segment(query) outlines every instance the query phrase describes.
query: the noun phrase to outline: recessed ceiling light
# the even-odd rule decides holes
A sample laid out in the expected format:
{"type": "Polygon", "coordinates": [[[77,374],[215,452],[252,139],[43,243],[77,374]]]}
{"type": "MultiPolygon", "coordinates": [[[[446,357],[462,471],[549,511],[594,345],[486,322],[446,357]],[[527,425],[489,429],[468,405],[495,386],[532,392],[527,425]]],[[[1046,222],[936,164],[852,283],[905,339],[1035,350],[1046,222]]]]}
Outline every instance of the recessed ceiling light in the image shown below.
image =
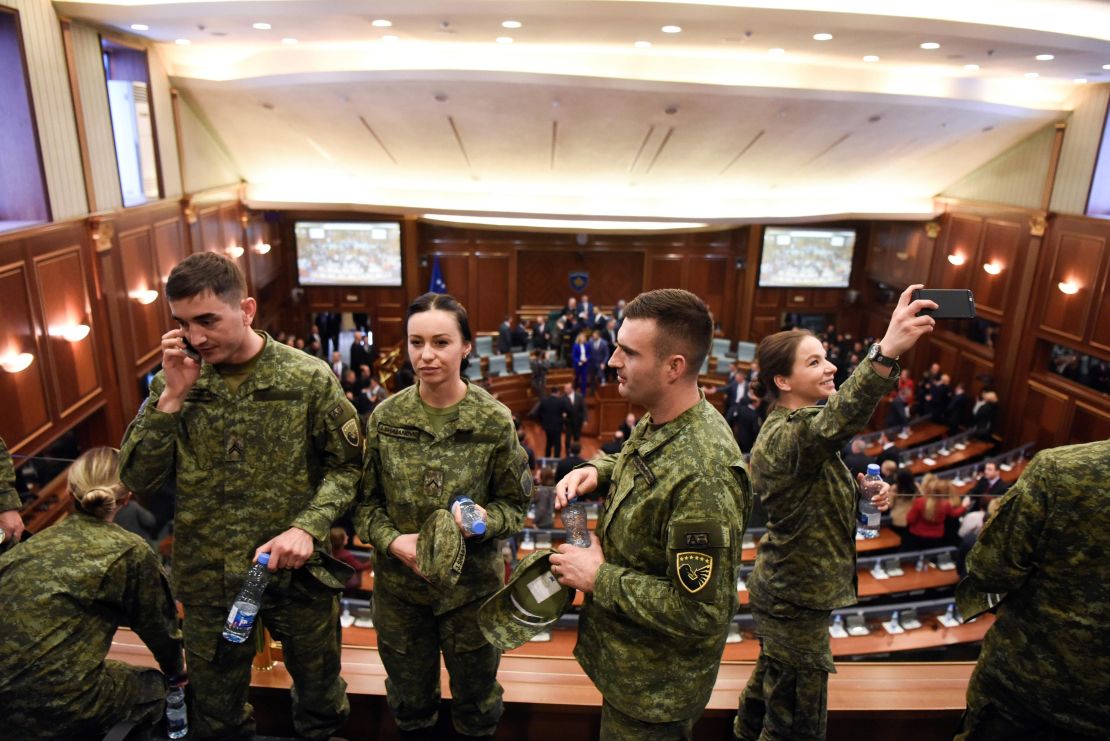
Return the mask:
{"type": "Polygon", "coordinates": [[[517,29],[522,27],[522,23],[520,21],[512,20],[506,20],[501,23],[501,27],[508,29],[517,29]]]}
{"type": "Polygon", "coordinates": [[[672,34],[680,33],[683,29],[679,26],[675,25],[666,25],[661,27],[661,31],[665,33],[672,34]]]}
{"type": "Polygon", "coordinates": [[[980,69],[980,66],[977,64],[966,64],[963,69],[970,71],[976,71],[980,69]]]}
{"type": "Polygon", "coordinates": [[[1037,78],[1039,77],[1039,73],[1033,72],[1028,72],[1023,76],[1030,79],[1037,78]]]}
{"type": "Polygon", "coordinates": [[[282,44],[293,45],[298,43],[298,39],[291,37],[286,37],[282,39],[282,44]]]}
{"type": "Polygon", "coordinates": [[[371,21],[371,26],[379,28],[387,28],[393,25],[391,21],[384,19],[376,19],[371,21]]]}
{"type": "Polygon", "coordinates": [[[635,42],[634,43],[634,47],[643,49],[650,48],[652,45],[650,41],[640,40],[635,42]]]}
{"type": "Polygon", "coordinates": [[[382,37],[382,41],[388,43],[393,43],[399,41],[399,37],[395,35],[386,35],[382,37]]]}
{"type": "Polygon", "coordinates": [[[785,49],[781,48],[771,48],[766,52],[770,55],[775,56],[779,56],[785,54],[785,49]]]}
{"type": "Polygon", "coordinates": [[[263,22],[257,22],[252,25],[252,28],[259,30],[269,30],[273,27],[271,24],[263,22]]]}
{"type": "Polygon", "coordinates": [[[1050,61],[1054,59],[1054,55],[1050,54],[1039,54],[1034,57],[1038,61],[1050,61]]]}
{"type": "Polygon", "coordinates": [[[829,33],[815,33],[812,38],[817,41],[827,41],[833,39],[833,35],[829,33]]]}
{"type": "Polygon", "coordinates": [[[1102,64],[1102,69],[1106,70],[1110,70],[1110,64],[1104,64],[1103,66],[1102,64]]]}
{"type": "Polygon", "coordinates": [[[496,42],[500,44],[513,44],[513,38],[506,36],[501,36],[496,38],[496,42]]]}
{"type": "Polygon", "coordinates": [[[867,55],[862,58],[863,61],[871,63],[880,61],[880,57],[875,55],[867,55]]]}
{"type": "Polygon", "coordinates": [[[941,45],[936,42],[925,42],[920,44],[920,48],[926,50],[932,50],[939,49],[941,45]]]}
{"type": "Polygon", "coordinates": [[[189,39],[179,38],[175,40],[175,44],[184,46],[189,45],[192,43],[189,39]]]}
{"type": "Polygon", "coordinates": [[[1085,84],[1089,81],[1088,80],[1084,78],[1075,78],[1074,80],[1073,78],[1073,83],[1078,84],[1085,84]]]}
{"type": "Polygon", "coordinates": [[[130,25],[130,29],[136,31],[149,31],[149,25],[136,23],[130,25]]]}

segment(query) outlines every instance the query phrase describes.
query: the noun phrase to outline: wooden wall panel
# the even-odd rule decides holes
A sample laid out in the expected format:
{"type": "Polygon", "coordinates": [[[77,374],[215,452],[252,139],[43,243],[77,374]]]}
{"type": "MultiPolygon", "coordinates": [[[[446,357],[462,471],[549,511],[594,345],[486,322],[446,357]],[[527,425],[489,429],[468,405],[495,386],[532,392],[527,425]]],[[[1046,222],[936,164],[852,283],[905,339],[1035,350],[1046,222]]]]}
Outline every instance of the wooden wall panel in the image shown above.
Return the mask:
{"type": "Polygon", "coordinates": [[[158,298],[152,303],[144,305],[133,299],[127,300],[127,313],[133,344],[131,360],[135,368],[144,368],[160,351],[161,336],[166,330],[166,307],[163,288],[155,261],[150,229],[145,227],[119,234],[119,246],[125,292],[129,297],[132,292],[154,289],[159,292],[158,298]]]}
{"type": "Polygon", "coordinates": [[[681,287],[684,283],[683,272],[685,261],[680,255],[649,255],[648,260],[648,280],[644,290],[654,290],[665,288],[681,287]]]}
{"type": "Polygon", "coordinates": [[[1110,439],[1110,410],[1079,401],[1075,405],[1072,423],[1069,428],[1067,440],[1070,443],[1078,443],[1110,439]]]}
{"type": "Polygon", "coordinates": [[[944,287],[951,288],[971,285],[973,268],[982,263],[978,261],[979,247],[985,220],[977,216],[950,215],[941,236],[941,246],[938,253],[934,255],[930,285],[934,287],[944,287]],[[964,259],[964,264],[957,266],[951,264],[947,258],[952,255],[961,255],[964,259]]]}
{"type": "Polygon", "coordinates": [[[1030,382],[1022,412],[1019,416],[1019,439],[1025,442],[1034,442],[1039,449],[1057,446],[1064,437],[1063,431],[1067,429],[1069,405],[1069,398],[1062,393],[1036,382],[1030,382]]]}
{"type": "Polygon", "coordinates": [[[724,314],[728,257],[724,255],[704,255],[706,256],[688,258],[688,277],[684,288],[699,296],[709,306],[716,323],[720,323],[721,318],[724,314]]]}
{"type": "MultiPolygon", "coordinates": [[[[469,308],[472,302],[469,292],[470,278],[470,253],[460,253],[456,254],[440,253],[439,257],[441,274],[446,285],[448,293],[452,295],[469,308]]],[[[427,275],[422,275],[421,286],[421,292],[425,291],[430,284],[431,270],[434,256],[429,256],[427,275]]],[[[474,331],[480,331],[475,327],[471,326],[474,331]]],[[[502,291],[505,287],[499,287],[502,291]]],[[[409,300],[417,298],[413,296],[409,300]]]]}
{"type": "Polygon", "coordinates": [[[1091,334],[1090,344],[1097,349],[1110,353],[1110,256],[1106,260],[1108,266],[1103,269],[1103,274],[1096,305],[1097,307],[1094,311],[1094,319],[1091,334]]]}
{"type": "Polygon", "coordinates": [[[643,290],[644,256],[643,251],[626,251],[591,249],[575,251],[571,249],[537,248],[530,246],[517,248],[517,300],[519,305],[542,305],[563,306],[573,293],[569,283],[569,275],[573,272],[586,272],[589,276],[589,283],[585,292],[593,303],[606,312],[620,299],[630,300],[643,290]]]}
{"type": "Polygon", "coordinates": [[[474,257],[477,282],[471,301],[467,306],[472,325],[472,332],[476,326],[485,329],[491,327],[499,327],[505,316],[511,314],[514,308],[510,307],[507,288],[510,274],[510,253],[477,252],[474,257]]]}
{"type": "Polygon", "coordinates": [[[163,286],[173,267],[186,257],[186,246],[184,240],[184,231],[180,215],[175,217],[156,222],[152,227],[153,240],[156,257],[156,273],[163,286]]]}
{"type": "Polygon", "coordinates": [[[1042,329],[1054,332],[1067,339],[1077,343],[1083,340],[1093,302],[1095,282],[1106,241],[1093,236],[1069,232],[1062,230],[1053,234],[1054,239],[1048,250],[1048,268],[1042,274],[1049,279],[1045,292],[1045,304],[1040,325],[1042,329]],[[1068,295],[1057,289],[1058,284],[1064,281],[1075,281],[1081,289],[1076,294],[1068,295]]]}
{"type": "Polygon", "coordinates": [[[970,286],[974,294],[977,308],[996,312],[999,316],[1005,311],[1009,287],[1016,272],[1019,242],[1022,238],[1021,230],[1017,224],[992,220],[987,220],[985,227],[983,245],[976,263],[971,266],[970,275],[972,282],[970,286]],[[984,269],[984,265],[992,262],[1002,267],[1002,272],[993,276],[984,269]]]}
{"type": "Polygon", "coordinates": [[[239,216],[239,202],[232,201],[221,204],[218,209],[220,226],[220,240],[216,249],[225,252],[233,246],[244,247],[241,231],[241,224],[239,216]]]}
{"type": "Polygon", "coordinates": [[[220,215],[218,206],[212,206],[198,210],[197,216],[197,224],[200,240],[199,251],[220,251],[222,242],[220,226],[220,215]]]}
{"type": "Polygon", "coordinates": [[[44,288],[39,293],[44,323],[47,329],[47,340],[54,393],[58,401],[58,414],[63,419],[100,390],[99,364],[95,352],[97,335],[92,332],[79,342],[69,342],[60,335],[67,326],[82,324],[93,327],[92,313],[86,288],[87,282],[79,245],[72,246],[35,259],[35,275],[38,285],[44,288]]]}
{"type": "Polygon", "coordinates": [[[27,352],[35,356],[32,365],[18,373],[9,373],[0,369],[0,398],[4,399],[4,413],[0,415],[0,435],[11,448],[16,448],[24,441],[50,427],[50,418],[46,387],[47,367],[39,340],[40,331],[31,300],[29,277],[23,262],[0,266],[0,316],[4,317],[0,329],[0,356],[27,352]]]}

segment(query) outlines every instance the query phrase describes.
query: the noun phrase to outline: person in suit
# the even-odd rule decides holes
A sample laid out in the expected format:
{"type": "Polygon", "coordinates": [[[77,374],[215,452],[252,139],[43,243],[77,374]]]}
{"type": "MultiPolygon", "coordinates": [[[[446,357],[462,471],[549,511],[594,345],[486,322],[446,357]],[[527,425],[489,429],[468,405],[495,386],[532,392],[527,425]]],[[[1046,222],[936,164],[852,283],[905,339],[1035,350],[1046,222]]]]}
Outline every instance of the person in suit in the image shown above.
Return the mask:
{"type": "Polygon", "coordinates": [[[761,401],[752,391],[747,385],[746,400],[737,406],[736,419],[733,429],[738,445],[742,453],[750,453],[754,445],[765,416],[761,401]]]}
{"type": "Polygon", "coordinates": [[[906,427],[911,419],[910,406],[913,395],[913,391],[912,387],[906,386],[900,386],[896,396],[888,408],[885,421],[884,427],[888,428],[897,426],[906,427]]]}
{"type": "Polygon", "coordinates": [[[637,423],[637,418],[635,414],[629,411],[624,421],[618,429],[623,433],[625,440],[629,439],[632,431],[637,423]]]}
{"type": "Polygon", "coordinates": [[[866,445],[862,438],[856,437],[851,440],[849,453],[843,457],[843,461],[854,477],[866,472],[867,466],[872,463],[874,463],[874,459],[866,454],[866,445]]]}
{"type": "Polygon", "coordinates": [[[955,435],[966,418],[970,407],[970,400],[966,392],[966,385],[962,382],[958,382],[955,387],[954,391],[946,406],[942,422],[948,426],[948,435],[955,435]]]}
{"type": "Polygon", "coordinates": [[[349,352],[350,367],[357,369],[364,365],[371,365],[371,360],[370,349],[364,334],[356,330],[349,352]]]}
{"type": "Polygon", "coordinates": [[[560,458],[562,450],[562,437],[566,423],[567,403],[562,395],[551,393],[543,397],[537,405],[536,416],[545,433],[546,438],[544,458],[560,458]]]}
{"type": "Polygon", "coordinates": [[[575,391],[573,384],[564,385],[564,400],[566,404],[566,439],[568,450],[571,442],[580,442],[582,428],[587,418],[587,409],[584,395],[575,391]]]}
{"type": "Polygon", "coordinates": [[[575,376],[575,383],[583,396],[588,390],[590,370],[593,364],[590,348],[585,332],[579,332],[571,351],[571,361],[575,376]]]}
{"type": "Polygon", "coordinates": [[[347,364],[343,362],[341,352],[337,349],[331,353],[330,366],[338,379],[342,379],[345,373],[350,368],[347,364]]]}
{"type": "Polygon", "coordinates": [[[595,329],[592,334],[589,344],[591,348],[589,352],[591,359],[590,363],[589,382],[590,389],[596,391],[599,385],[605,384],[605,371],[610,352],[610,346],[601,336],[600,331],[595,329]]]}
{"type": "Polygon", "coordinates": [[[935,422],[943,422],[948,405],[952,395],[950,387],[950,375],[942,373],[937,379],[929,381],[925,391],[924,401],[926,408],[922,411],[928,413],[935,422]]]}
{"type": "Polygon", "coordinates": [[[624,433],[619,428],[614,434],[613,440],[610,441],[601,446],[602,453],[608,455],[614,455],[619,454],[625,439],[624,433]]]}
{"type": "Polygon", "coordinates": [[[587,326],[593,327],[596,311],[596,306],[590,302],[588,295],[583,294],[581,300],[578,304],[576,315],[584,320],[587,326]]]}
{"type": "Polygon", "coordinates": [[[577,466],[586,461],[580,457],[581,449],[581,445],[577,442],[571,442],[568,447],[568,453],[566,457],[562,458],[556,466],[555,478],[556,482],[564,477],[577,466]]]}
{"type": "Polygon", "coordinates": [[[986,441],[993,441],[993,428],[997,418],[998,410],[998,399],[997,394],[993,389],[984,388],[980,396],[980,401],[976,406],[973,413],[972,425],[977,431],[977,437],[986,441]]]}
{"type": "Polygon", "coordinates": [[[497,347],[498,354],[506,354],[512,351],[513,330],[512,326],[511,317],[506,315],[498,330],[497,347]]]}
{"type": "Polygon", "coordinates": [[[517,321],[512,331],[512,348],[523,350],[527,348],[529,343],[529,332],[524,321],[517,321]]]}
{"type": "Polygon", "coordinates": [[[891,461],[897,466],[900,455],[900,450],[884,433],[879,438],[880,452],[876,457],[875,462],[882,466],[884,462],[891,461]]]}
{"type": "Polygon", "coordinates": [[[547,350],[551,342],[551,325],[548,317],[539,317],[533,328],[531,341],[533,349],[540,350],[547,350]]]}
{"type": "Polygon", "coordinates": [[[1001,477],[1001,472],[996,462],[990,460],[984,464],[983,472],[972,488],[968,491],[963,503],[971,511],[985,510],[992,498],[998,498],[1005,494],[1010,487],[1001,477]]]}
{"type": "Polygon", "coordinates": [[[720,389],[725,395],[725,418],[730,427],[734,427],[739,417],[741,407],[748,403],[748,395],[749,385],[747,374],[734,362],[730,371],[730,381],[720,389]]]}

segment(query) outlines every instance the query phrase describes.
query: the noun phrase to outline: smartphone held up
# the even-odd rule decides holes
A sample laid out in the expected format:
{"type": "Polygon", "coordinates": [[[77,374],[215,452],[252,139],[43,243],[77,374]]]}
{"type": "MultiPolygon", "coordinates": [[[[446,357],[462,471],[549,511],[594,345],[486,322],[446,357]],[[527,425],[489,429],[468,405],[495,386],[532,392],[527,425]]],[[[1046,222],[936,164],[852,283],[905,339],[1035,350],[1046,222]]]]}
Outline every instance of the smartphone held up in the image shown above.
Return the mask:
{"type": "Polygon", "coordinates": [[[936,319],[972,319],[976,317],[974,297],[971,290],[965,289],[915,289],[911,296],[911,300],[925,300],[932,301],[937,304],[937,309],[923,309],[918,315],[928,315],[936,319]]]}

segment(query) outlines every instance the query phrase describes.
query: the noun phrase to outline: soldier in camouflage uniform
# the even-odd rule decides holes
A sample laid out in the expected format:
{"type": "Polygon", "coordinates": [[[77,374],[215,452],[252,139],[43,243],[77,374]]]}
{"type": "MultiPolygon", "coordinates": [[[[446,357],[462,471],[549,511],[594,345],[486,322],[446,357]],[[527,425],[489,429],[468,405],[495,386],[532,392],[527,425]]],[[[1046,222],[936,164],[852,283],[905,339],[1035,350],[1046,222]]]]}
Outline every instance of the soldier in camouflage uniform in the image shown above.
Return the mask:
{"type": "Polygon", "coordinates": [[[20,513],[21,503],[15,487],[15,475],[10,454],[4,441],[0,437],[0,528],[3,532],[3,544],[0,544],[0,549],[10,541],[17,542],[22,534],[24,527],[20,513]]]}
{"type": "MultiPolygon", "coordinates": [[[[807,331],[781,332],[763,339],[756,353],[761,373],[755,389],[776,403],[761,429],[750,458],[753,486],[767,515],[767,531],[759,545],[755,568],[748,582],[750,604],[761,643],[761,653],[748,684],[741,696],[733,731],[739,739],[788,740],[825,739],[828,673],[835,672],[827,630],[830,610],[857,602],[855,532],[858,490],[838,451],[868,423],[880,399],[896,386],[899,369],[896,360],[935,324],[931,316],[915,316],[920,310],[935,307],[932,301],[910,301],[913,285],[902,294],[885,335],[837,392],[833,383],[836,367],[827,360],[820,341],[807,331]]],[[[872,499],[881,511],[890,508],[889,486],[872,499]]]]}
{"type": "Polygon", "coordinates": [[[387,699],[403,738],[432,738],[440,700],[440,651],[450,676],[453,725],[463,736],[492,738],[502,711],[502,688],[495,680],[501,652],[486,641],[478,626],[477,611],[481,604],[504,584],[504,567],[497,540],[520,531],[531,496],[532,482],[526,455],[517,438],[509,409],[459,376],[472,341],[465,309],[447,294],[423,294],[409,308],[405,326],[409,355],[419,383],[386,399],[374,411],[366,427],[367,451],[356,523],[360,537],[373,544],[375,565],[374,620],[381,659],[387,671],[387,699]],[[454,586],[430,584],[420,573],[416,557],[417,533],[434,511],[445,509],[459,493],[468,496],[486,513],[487,533],[468,538],[462,572],[454,586]]]}
{"type": "Polygon", "coordinates": [[[1110,528],[1110,498],[1106,487],[1110,477],[1110,440],[1046,450],[1036,456],[1015,486],[1005,495],[995,516],[986,524],[967,558],[968,575],[957,592],[962,614],[968,619],[983,610],[969,606],[974,594],[993,593],[998,618],[987,634],[969,688],[960,740],[1105,738],[1110,724],[1110,528]]]}
{"type": "Polygon", "coordinates": [[[184,636],[195,699],[191,733],[201,737],[251,737],[254,729],[247,697],[254,643],[231,644],[220,638],[224,620],[253,560],[268,551],[273,577],[262,601],[261,620],[283,644],[284,661],[292,677],[294,726],[301,736],[328,738],[349,714],[345,683],[339,675],[338,595],[344,585],[324,567],[330,527],[355,499],[363,445],[356,414],[326,363],[276,342],[251,328],[256,306],[235,263],[213,252],[189,256],[172,271],[165,290],[179,328],[163,335],[163,369],[152,382],[150,397],[125,434],[120,472],[125,485],[139,493],[155,493],[166,480],[175,476],[177,491],[173,572],[175,592],[185,607],[184,636]],[[184,352],[186,339],[201,353],[203,364],[190,360],[184,352]]]}
{"type": "Polygon", "coordinates": [[[616,370],[622,397],[648,408],[619,454],[599,457],[567,474],[557,485],[557,507],[562,508],[569,498],[607,487],[608,493],[590,549],[563,544],[550,561],[560,583],[586,592],[575,656],[603,695],[601,739],[688,739],[710,696],[730,624],[738,606],[736,587],[743,533],[753,503],[743,458],[726,422],[697,389],[698,371],[709,349],[714,324],[703,301],[686,291],[666,289],[642,294],[628,304],[610,365],[616,370]]]}
{"type": "Polygon", "coordinates": [[[181,640],[173,598],[158,559],[144,540],[112,523],[115,514],[130,495],[118,481],[118,451],[99,447],[80,456],[69,472],[69,490],[78,505],[75,513],[0,557],[0,590],[5,605],[0,611],[0,721],[5,738],[82,739],[99,737],[120,721],[130,721],[150,727],[162,717],[167,681],[161,672],[105,659],[118,626],[125,623],[147,644],[165,674],[180,682],[183,666],[181,640]]]}

